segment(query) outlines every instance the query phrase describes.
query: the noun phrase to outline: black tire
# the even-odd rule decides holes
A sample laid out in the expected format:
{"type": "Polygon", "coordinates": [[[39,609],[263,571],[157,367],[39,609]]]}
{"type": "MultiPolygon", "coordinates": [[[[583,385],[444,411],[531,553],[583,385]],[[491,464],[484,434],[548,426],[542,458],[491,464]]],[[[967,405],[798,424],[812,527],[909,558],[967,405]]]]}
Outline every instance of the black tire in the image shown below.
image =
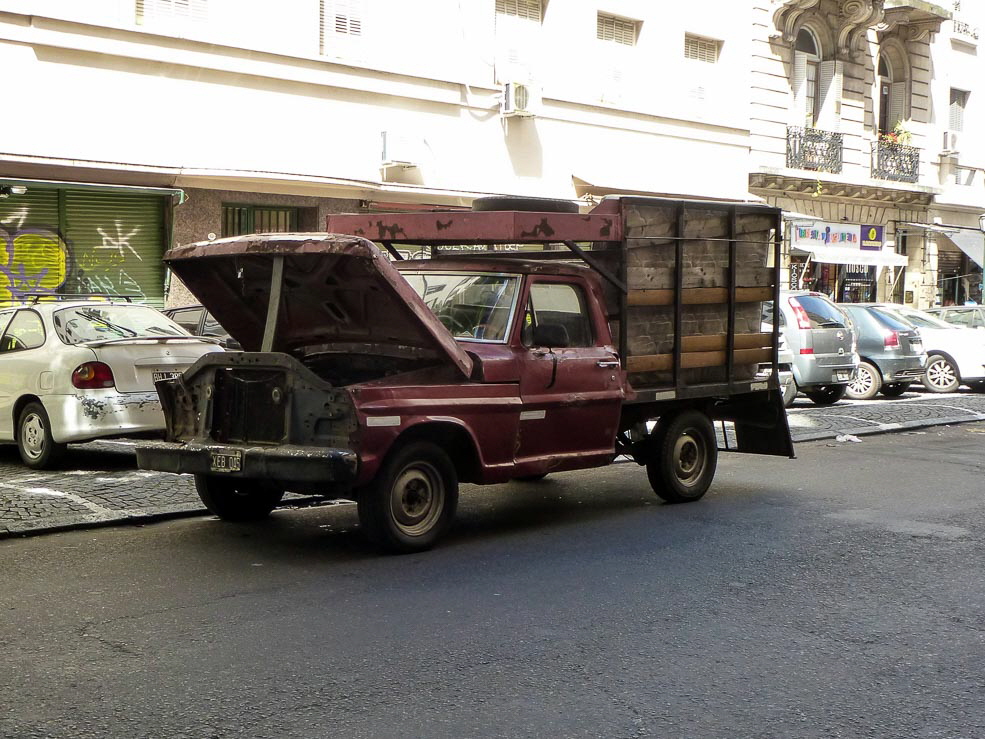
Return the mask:
{"type": "Polygon", "coordinates": [[[883,385],[880,391],[884,396],[893,398],[898,397],[907,392],[910,386],[910,382],[899,382],[895,383],[887,383],[883,385]]]}
{"type": "Polygon", "coordinates": [[[244,522],[261,520],[267,517],[283,498],[284,490],[273,482],[263,480],[228,477],[213,475],[195,474],[195,486],[201,501],[210,512],[225,521],[236,522],[244,522]]]}
{"type": "Polygon", "coordinates": [[[408,553],[430,549],[448,527],[453,519],[458,500],[458,481],[455,468],[448,455],[438,446],[429,442],[410,442],[391,451],[378,472],[374,481],[359,491],[357,503],[360,523],[370,541],[388,551],[395,553],[408,553]]]}
{"type": "Polygon", "coordinates": [[[847,385],[828,385],[816,387],[805,393],[812,402],[818,405],[831,405],[844,398],[847,391],[847,385]]]}
{"type": "Polygon", "coordinates": [[[790,381],[781,388],[783,404],[786,409],[792,406],[798,394],[799,390],[795,381],[791,377],[790,381]]]}
{"type": "Polygon", "coordinates": [[[472,210],[477,212],[494,211],[523,211],[569,213],[579,213],[579,203],[572,201],[546,198],[501,196],[475,198],[472,204],[472,210]]]}
{"type": "Polygon", "coordinates": [[[55,466],[63,456],[66,450],[66,445],[55,442],[52,436],[50,420],[43,406],[38,402],[31,402],[24,406],[19,415],[16,440],[19,454],[24,464],[33,469],[48,469],[55,466]]]}
{"type": "Polygon", "coordinates": [[[979,380],[968,383],[973,392],[980,393],[985,393],[985,380],[979,380]]]}
{"type": "Polygon", "coordinates": [[[659,424],[653,438],[651,455],[646,464],[648,480],[656,495],[668,503],[694,502],[704,496],[711,484],[717,467],[717,441],[712,423],[706,415],[698,411],[689,410],[680,413],[664,423],[659,424]]]}
{"type": "Polygon", "coordinates": [[[538,482],[546,478],[549,473],[540,473],[536,474],[521,476],[514,479],[521,482],[538,482]]]}
{"type": "Polygon", "coordinates": [[[944,356],[940,354],[931,354],[928,358],[927,366],[922,379],[922,383],[927,390],[937,393],[946,393],[955,392],[960,385],[960,378],[957,368],[944,356]]]}
{"type": "Polygon", "coordinates": [[[868,400],[874,398],[882,388],[882,380],[881,373],[875,365],[867,361],[861,361],[852,381],[846,387],[846,396],[855,400],[868,400]]]}

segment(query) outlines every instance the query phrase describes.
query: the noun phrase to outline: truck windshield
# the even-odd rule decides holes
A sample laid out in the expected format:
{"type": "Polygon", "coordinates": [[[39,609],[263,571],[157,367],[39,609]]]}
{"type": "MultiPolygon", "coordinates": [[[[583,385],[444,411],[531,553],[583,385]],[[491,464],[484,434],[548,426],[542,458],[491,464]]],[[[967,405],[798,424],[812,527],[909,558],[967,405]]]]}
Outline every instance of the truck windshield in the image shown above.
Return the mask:
{"type": "Polygon", "coordinates": [[[519,277],[515,275],[432,272],[408,272],[403,275],[431,310],[454,336],[461,339],[500,342],[504,341],[508,333],[515,307],[519,277]]]}

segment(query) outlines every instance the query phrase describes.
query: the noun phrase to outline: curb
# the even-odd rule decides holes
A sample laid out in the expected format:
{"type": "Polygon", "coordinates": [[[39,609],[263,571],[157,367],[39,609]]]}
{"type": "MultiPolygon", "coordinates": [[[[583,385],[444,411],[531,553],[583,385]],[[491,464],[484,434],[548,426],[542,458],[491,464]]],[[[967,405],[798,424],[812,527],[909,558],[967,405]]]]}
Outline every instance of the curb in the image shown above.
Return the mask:
{"type": "MultiPolygon", "coordinates": [[[[23,538],[51,533],[129,525],[138,526],[169,520],[210,515],[206,508],[199,505],[177,505],[135,510],[131,509],[120,510],[119,515],[95,513],[86,515],[16,522],[0,526],[0,539],[23,538]]],[[[840,435],[864,436],[887,433],[902,432],[920,428],[957,425],[964,423],[985,421],[985,414],[975,413],[971,415],[916,420],[892,423],[878,423],[856,428],[831,429],[795,434],[794,444],[833,439],[840,435]]],[[[336,504],[336,501],[325,501],[319,498],[303,497],[289,500],[282,508],[303,508],[336,504]]],[[[617,459],[615,463],[625,463],[633,461],[628,459],[617,459]]]]}

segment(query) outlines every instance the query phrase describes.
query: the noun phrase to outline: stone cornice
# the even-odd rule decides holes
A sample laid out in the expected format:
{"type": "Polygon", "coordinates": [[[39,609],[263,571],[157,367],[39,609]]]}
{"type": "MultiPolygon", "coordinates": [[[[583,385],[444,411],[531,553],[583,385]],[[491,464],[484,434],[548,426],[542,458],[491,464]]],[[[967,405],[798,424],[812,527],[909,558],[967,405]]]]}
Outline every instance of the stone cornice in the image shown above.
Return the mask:
{"type": "Polygon", "coordinates": [[[789,196],[816,197],[825,201],[833,201],[851,202],[857,204],[861,201],[873,204],[889,204],[902,207],[929,207],[934,201],[937,191],[931,188],[921,186],[917,189],[902,189],[870,183],[849,183],[770,172],[752,172],[749,178],[749,189],[753,194],[764,195],[785,194],[789,196]]]}

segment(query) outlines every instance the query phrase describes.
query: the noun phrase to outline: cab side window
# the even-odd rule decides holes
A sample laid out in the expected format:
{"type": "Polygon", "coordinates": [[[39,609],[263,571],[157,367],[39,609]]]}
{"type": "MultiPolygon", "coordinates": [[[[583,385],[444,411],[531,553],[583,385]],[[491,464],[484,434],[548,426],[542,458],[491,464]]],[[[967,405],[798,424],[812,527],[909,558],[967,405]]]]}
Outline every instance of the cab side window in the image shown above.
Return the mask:
{"type": "Polygon", "coordinates": [[[531,285],[529,299],[523,321],[522,342],[526,347],[549,343],[555,347],[585,347],[594,346],[595,338],[583,291],[579,286],[563,283],[537,282],[531,285]]]}
{"type": "Polygon", "coordinates": [[[7,352],[40,347],[45,342],[45,333],[42,321],[39,315],[31,310],[22,310],[15,314],[0,339],[0,352],[7,352]]]}

